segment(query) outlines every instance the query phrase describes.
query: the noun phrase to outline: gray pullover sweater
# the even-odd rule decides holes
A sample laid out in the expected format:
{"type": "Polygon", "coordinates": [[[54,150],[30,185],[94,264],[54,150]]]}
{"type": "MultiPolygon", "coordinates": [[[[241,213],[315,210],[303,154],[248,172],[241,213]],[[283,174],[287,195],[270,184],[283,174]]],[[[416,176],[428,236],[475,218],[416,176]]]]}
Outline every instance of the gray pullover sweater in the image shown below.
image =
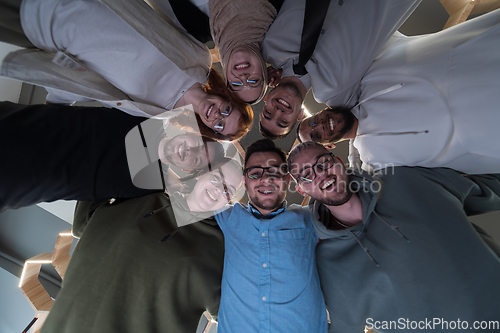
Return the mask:
{"type": "Polygon", "coordinates": [[[467,216],[500,209],[500,175],[465,176],[453,170],[442,168],[398,167],[375,180],[366,174],[354,173],[349,177],[363,204],[363,222],[346,230],[333,230],[327,227],[334,224],[333,217],[325,206],[311,199],[309,206],[316,231],[321,239],[316,249],[317,263],[324,295],[331,317],[330,332],[362,332],[365,325],[373,327],[382,332],[402,332],[418,328],[424,331],[450,331],[467,327],[473,332],[490,325],[480,332],[500,331],[500,248],[488,235],[468,221],[467,216]],[[381,186],[381,191],[377,190],[377,181],[381,186]]]}

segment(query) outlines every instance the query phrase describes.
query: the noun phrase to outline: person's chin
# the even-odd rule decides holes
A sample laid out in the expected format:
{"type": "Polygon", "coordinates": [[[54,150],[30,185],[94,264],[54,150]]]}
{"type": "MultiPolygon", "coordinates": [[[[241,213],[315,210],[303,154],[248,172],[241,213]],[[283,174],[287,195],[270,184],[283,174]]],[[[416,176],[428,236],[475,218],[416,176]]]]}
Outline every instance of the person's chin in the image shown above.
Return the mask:
{"type": "Polygon", "coordinates": [[[258,201],[264,209],[272,210],[276,208],[278,203],[278,198],[274,197],[276,198],[260,198],[260,200],[258,201]]]}

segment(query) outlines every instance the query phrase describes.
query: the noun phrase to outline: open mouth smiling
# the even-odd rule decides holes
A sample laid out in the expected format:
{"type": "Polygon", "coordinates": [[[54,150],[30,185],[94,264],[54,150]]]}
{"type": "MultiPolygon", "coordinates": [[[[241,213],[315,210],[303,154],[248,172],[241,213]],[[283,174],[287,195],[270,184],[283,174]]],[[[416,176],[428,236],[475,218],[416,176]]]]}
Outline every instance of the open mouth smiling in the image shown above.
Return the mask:
{"type": "Polygon", "coordinates": [[[330,179],[325,181],[321,186],[320,185],[321,190],[325,190],[332,186],[336,183],[336,177],[334,177],[330,179]]]}
{"type": "Polygon", "coordinates": [[[331,133],[333,133],[335,128],[335,122],[331,117],[329,120],[329,128],[331,133]]]}
{"type": "Polygon", "coordinates": [[[272,194],[277,191],[277,187],[269,186],[264,186],[266,187],[261,187],[257,188],[257,192],[258,192],[264,195],[268,195],[272,194]]]}
{"type": "Polygon", "coordinates": [[[177,153],[181,161],[183,161],[185,156],[186,147],[186,143],[185,141],[179,145],[177,151],[177,153]]]}
{"type": "Polygon", "coordinates": [[[288,102],[281,98],[279,98],[278,97],[277,102],[280,104],[286,107],[286,108],[290,108],[290,104],[288,102]]]}
{"type": "Polygon", "coordinates": [[[234,67],[234,69],[238,70],[245,69],[249,67],[250,67],[250,63],[246,62],[244,63],[236,64],[234,67]]]}
{"type": "Polygon", "coordinates": [[[209,118],[212,112],[215,105],[216,104],[212,104],[208,109],[206,113],[206,119],[210,119],[209,118]]]}
{"type": "Polygon", "coordinates": [[[212,201],[216,201],[215,202],[219,200],[215,198],[210,192],[210,190],[209,192],[207,188],[206,190],[207,195],[212,201]]]}

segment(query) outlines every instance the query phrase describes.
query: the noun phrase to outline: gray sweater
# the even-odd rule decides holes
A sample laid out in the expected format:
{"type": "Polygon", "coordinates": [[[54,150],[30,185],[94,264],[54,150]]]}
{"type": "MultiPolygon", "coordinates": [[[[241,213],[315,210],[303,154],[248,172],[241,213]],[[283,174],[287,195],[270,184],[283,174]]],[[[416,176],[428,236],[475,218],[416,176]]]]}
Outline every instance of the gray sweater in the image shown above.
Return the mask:
{"type": "MultiPolygon", "coordinates": [[[[381,332],[406,331],[418,324],[425,331],[435,330],[450,331],[454,326],[472,329],[476,321],[500,321],[500,248],[486,234],[468,221],[467,216],[500,209],[500,175],[465,176],[450,169],[440,168],[398,167],[377,179],[355,173],[349,177],[361,199],[363,207],[363,222],[346,230],[332,230],[327,228],[333,218],[325,206],[312,200],[309,206],[316,231],[321,239],[316,249],[317,263],[324,295],[331,317],[330,332],[362,332],[365,325],[372,326],[381,332]],[[382,191],[378,191],[374,181],[380,181],[382,191]]],[[[494,331],[491,327],[483,332],[494,331]]]]}

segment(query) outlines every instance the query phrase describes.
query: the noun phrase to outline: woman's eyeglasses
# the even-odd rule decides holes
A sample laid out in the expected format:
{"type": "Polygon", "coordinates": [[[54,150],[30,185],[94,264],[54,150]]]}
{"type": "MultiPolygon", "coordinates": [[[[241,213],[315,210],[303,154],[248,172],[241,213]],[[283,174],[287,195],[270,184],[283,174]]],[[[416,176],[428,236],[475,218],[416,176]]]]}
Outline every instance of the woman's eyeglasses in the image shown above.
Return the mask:
{"type": "Polygon", "coordinates": [[[232,110],[232,105],[230,102],[229,105],[224,108],[223,110],[219,111],[219,113],[221,116],[221,118],[217,118],[213,120],[212,125],[213,130],[217,133],[220,134],[223,132],[225,124],[225,117],[227,117],[231,114],[232,110]]]}
{"type": "Polygon", "coordinates": [[[253,74],[248,77],[246,81],[246,84],[241,80],[238,78],[234,78],[230,80],[228,86],[231,91],[235,92],[240,91],[246,87],[244,86],[252,87],[250,88],[255,88],[261,86],[263,81],[261,77],[262,76],[256,75],[258,74],[253,74]]]}

